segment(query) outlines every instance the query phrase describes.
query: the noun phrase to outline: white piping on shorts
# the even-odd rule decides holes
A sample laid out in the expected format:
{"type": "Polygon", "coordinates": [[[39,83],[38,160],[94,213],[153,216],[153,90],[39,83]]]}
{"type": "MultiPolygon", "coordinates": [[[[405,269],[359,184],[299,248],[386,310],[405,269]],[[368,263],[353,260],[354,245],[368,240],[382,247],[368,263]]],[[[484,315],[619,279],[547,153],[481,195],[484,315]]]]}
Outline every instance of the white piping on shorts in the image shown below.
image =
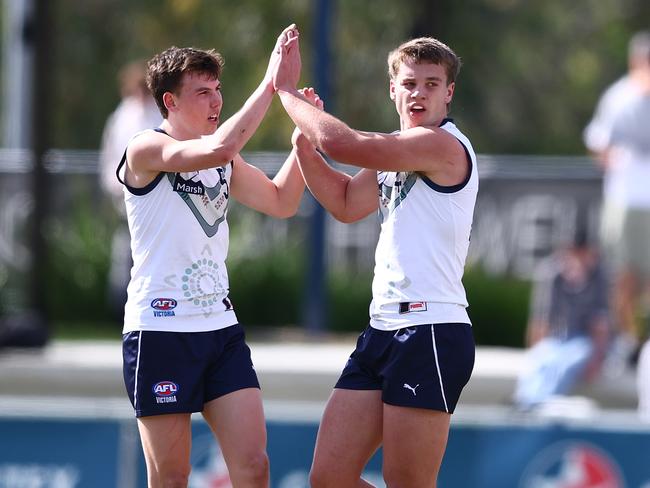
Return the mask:
{"type": "Polygon", "coordinates": [[[134,397],[134,408],[137,412],[138,402],[137,392],[138,390],[138,375],[139,371],[140,353],[142,338],[142,331],[138,331],[138,345],[136,365],[133,397],[134,397]]]}
{"type": "Polygon", "coordinates": [[[440,385],[441,392],[446,412],[449,413],[449,411],[444,390],[442,377],[441,370],[439,366],[438,356],[435,336],[434,325],[431,325],[432,343],[433,350],[436,367],[438,373],[440,385]]]}

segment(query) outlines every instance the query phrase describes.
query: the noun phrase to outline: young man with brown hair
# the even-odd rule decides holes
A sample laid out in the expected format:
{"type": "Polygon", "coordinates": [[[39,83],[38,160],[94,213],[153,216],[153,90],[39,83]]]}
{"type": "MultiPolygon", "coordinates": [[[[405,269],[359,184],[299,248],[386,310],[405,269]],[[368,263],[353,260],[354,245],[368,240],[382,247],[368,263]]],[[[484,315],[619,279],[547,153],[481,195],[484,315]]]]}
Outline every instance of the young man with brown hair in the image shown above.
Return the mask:
{"type": "Polygon", "coordinates": [[[266,431],[259,385],[244,334],[228,296],[229,288],[225,259],[228,251],[227,207],[231,196],[244,205],[275,217],[285,218],[295,214],[305,186],[293,150],[273,181],[238,155],[262,120],[275,93],[271,78],[283,45],[285,50],[297,49],[297,36],[290,25],[278,38],[264,79],[238,112],[221,125],[222,94],[220,77],[223,61],[218,52],[173,47],[153,57],[148,64],[147,82],[164,119],[159,128],[142,132],[131,140],[117,172],[123,174],[125,202],[131,238],[133,261],[124,321],[123,346],[125,384],[136,414],[147,465],[149,487],[187,487],[190,471],[191,413],[200,411],[217,437],[234,487],[267,487],[269,482],[269,466],[266,451],[266,431]]]}

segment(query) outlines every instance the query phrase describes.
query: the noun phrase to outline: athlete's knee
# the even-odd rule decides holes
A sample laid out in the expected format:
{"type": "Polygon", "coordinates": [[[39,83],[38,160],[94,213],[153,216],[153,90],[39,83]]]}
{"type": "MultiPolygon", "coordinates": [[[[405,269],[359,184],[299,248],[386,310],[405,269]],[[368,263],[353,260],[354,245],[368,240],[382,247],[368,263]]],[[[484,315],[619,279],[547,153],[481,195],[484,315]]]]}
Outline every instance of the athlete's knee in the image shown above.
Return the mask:
{"type": "Polygon", "coordinates": [[[342,473],[335,468],[328,467],[321,464],[314,464],[311,469],[309,475],[309,486],[312,488],[333,488],[343,485],[342,481],[340,477],[342,473]]]}
{"type": "Polygon", "coordinates": [[[407,466],[407,467],[388,468],[384,467],[383,475],[387,488],[436,488],[436,481],[437,473],[419,473],[415,470],[411,469],[407,466]]]}
{"type": "Polygon", "coordinates": [[[187,488],[189,481],[191,466],[188,464],[184,466],[176,465],[177,466],[171,465],[157,466],[152,462],[147,462],[147,470],[148,484],[149,488],[187,488]]]}
{"type": "Polygon", "coordinates": [[[249,457],[249,458],[245,464],[245,468],[248,474],[249,478],[259,484],[259,486],[265,486],[266,481],[268,480],[270,467],[269,462],[269,458],[265,452],[261,452],[249,457]]]}
{"type": "Polygon", "coordinates": [[[325,472],[312,470],[309,475],[309,486],[312,488],[325,488],[331,485],[331,479],[325,472]]]}
{"type": "Polygon", "coordinates": [[[228,468],[231,472],[231,478],[235,478],[241,481],[243,485],[247,486],[264,487],[268,486],[269,474],[270,468],[268,456],[265,452],[258,452],[247,456],[233,466],[228,468]]]}
{"type": "Polygon", "coordinates": [[[312,488],[323,488],[327,486],[327,478],[326,474],[324,470],[320,470],[315,467],[312,467],[309,474],[309,486],[312,488]]]}
{"type": "Polygon", "coordinates": [[[180,468],[164,472],[159,474],[160,486],[162,488],[187,488],[189,481],[190,468],[185,469],[180,468]]]}

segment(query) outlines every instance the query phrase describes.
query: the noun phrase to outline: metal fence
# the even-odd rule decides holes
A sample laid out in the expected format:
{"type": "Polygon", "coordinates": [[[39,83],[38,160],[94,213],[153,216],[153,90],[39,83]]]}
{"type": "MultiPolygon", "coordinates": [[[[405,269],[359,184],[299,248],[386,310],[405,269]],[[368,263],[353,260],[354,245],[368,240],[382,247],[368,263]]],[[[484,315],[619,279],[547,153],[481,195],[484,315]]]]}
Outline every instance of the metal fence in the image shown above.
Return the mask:
{"type": "MultiPolygon", "coordinates": [[[[493,274],[509,274],[528,279],[539,260],[570,239],[580,219],[586,219],[588,234],[593,241],[597,240],[597,224],[600,205],[601,175],[593,161],[586,157],[491,155],[478,155],[480,186],[468,261],[470,266],[481,266],[493,274]]],[[[0,302],[6,307],[20,301],[21,278],[29,268],[30,250],[25,234],[25,224],[30,214],[33,198],[30,193],[29,178],[32,164],[29,151],[0,149],[0,302]]],[[[100,190],[97,174],[98,151],[82,150],[50,150],[45,159],[51,193],[47,230],[74,240],[76,230],[70,224],[71,216],[81,208],[95,217],[98,228],[106,230],[115,220],[106,196],[100,190]]],[[[272,248],[282,248],[288,239],[306,239],[307,224],[313,210],[313,200],[305,198],[296,217],[288,220],[271,219],[236,204],[231,209],[230,219],[233,223],[231,258],[264,254],[272,248]]],[[[325,225],[325,250],[328,267],[352,271],[371,271],[379,228],[377,217],[372,215],[354,224],[343,224],[328,216],[325,225]]],[[[286,157],[282,152],[244,153],[245,159],[270,175],[275,174],[286,157]]],[[[336,164],[343,171],[354,172],[355,168],[336,164]]]]}

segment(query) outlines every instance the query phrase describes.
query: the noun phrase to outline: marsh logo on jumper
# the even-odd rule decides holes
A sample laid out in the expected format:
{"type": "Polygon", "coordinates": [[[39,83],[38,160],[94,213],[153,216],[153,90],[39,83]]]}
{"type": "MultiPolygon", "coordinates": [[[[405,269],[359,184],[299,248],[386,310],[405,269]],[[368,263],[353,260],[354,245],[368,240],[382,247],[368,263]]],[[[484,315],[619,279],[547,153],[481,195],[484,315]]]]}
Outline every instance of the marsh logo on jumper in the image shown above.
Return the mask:
{"type": "Polygon", "coordinates": [[[189,179],[185,179],[180,173],[176,173],[176,176],[174,181],[173,186],[175,192],[202,195],[205,193],[205,189],[201,181],[195,181],[192,179],[198,176],[198,171],[189,179]]]}
{"type": "Polygon", "coordinates": [[[156,398],[156,402],[160,404],[165,403],[176,403],[177,399],[176,394],[178,393],[179,389],[178,385],[171,381],[160,381],[153,386],[152,390],[156,398]]]}
{"type": "Polygon", "coordinates": [[[584,442],[565,441],[555,444],[545,449],[532,459],[525,471],[520,483],[520,488],[624,488],[625,486],[618,464],[606,452],[591,444],[584,442]]]}
{"type": "Polygon", "coordinates": [[[226,218],[229,195],[229,183],[232,165],[230,164],[222,167],[187,173],[167,173],[168,179],[173,189],[186,204],[207,236],[212,237],[217,233],[219,226],[226,218]]]}

